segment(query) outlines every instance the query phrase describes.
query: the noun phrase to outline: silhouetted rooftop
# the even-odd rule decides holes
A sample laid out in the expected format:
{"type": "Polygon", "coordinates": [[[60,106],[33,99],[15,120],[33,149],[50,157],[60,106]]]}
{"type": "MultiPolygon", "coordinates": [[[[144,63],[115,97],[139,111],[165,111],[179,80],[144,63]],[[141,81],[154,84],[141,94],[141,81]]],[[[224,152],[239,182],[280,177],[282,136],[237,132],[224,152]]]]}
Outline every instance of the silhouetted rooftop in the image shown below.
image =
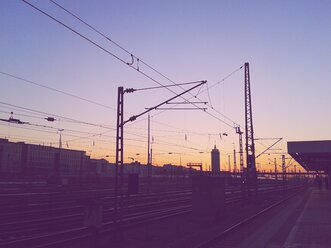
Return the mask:
{"type": "Polygon", "coordinates": [[[288,152],[302,167],[308,171],[329,171],[331,168],[331,140],[324,140],[322,141],[295,141],[287,143],[288,148],[288,152]]]}

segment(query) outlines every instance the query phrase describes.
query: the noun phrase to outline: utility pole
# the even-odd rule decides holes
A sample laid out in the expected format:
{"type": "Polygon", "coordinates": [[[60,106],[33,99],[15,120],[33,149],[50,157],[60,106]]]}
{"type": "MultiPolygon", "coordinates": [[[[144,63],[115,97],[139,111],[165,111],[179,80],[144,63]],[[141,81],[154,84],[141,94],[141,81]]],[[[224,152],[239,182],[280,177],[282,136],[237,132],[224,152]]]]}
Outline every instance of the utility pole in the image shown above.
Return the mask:
{"type": "Polygon", "coordinates": [[[237,172],[236,157],[235,143],[233,143],[234,147],[233,153],[234,165],[234,170],[232,170],[236,173],[237,172]]]}
{"type": "Polygon", "coordinates": [[[123,172],[123,136],[124,116],[124,112],[123,114],[124,106],[124,100],[123,102],[124,95],[124,91],[123,87],[118,87],[118,96],[117,117],[117,123],[116,144],[116,159],[115,180],[115,200],[116,200],[118,193],[118,175],[122,176],[123,172]]]}
{"type": "Polygon", "coordinates": [[[228,171],[231,172],[231,168],[230,159],[230,154],[228,154],[228,171]]]}
{"type": "Polygon", "coordinates": [[[61,157],[62,141],[62,131],[64,131],[64,129],[58,129],[59,135],[59,144],[58,151],[55,155],[55,162],[54,171],[54,175],[58,180],[58,178],[60,174],[60,161],[61,157]]]}
{"type": "Polygon", "coordinates": [[[239,136],[239,146],[240,162],[240,171],[242,174],[244,170],[244,166],[243,151],[243,147],[242,136],[243,132],[241,131],[239,126],[237,127],[235,127],[236,132],[239,136]]]}
{"type": "Polygon", "coordinates": [[[283,189],[284,194],[286,191],[286,168],[285,159],[285,155],[282,155],[282,173],[283,189]]]}
{"type": "Polygon", "coordinates": [[[120,212],[121,204],[122,186],[123,178],[123,141],[124,115],[124,111],[123,113],[124,107],[124,91],[123,87],[118,87],[118,92],[117,121],[116,144],[116,153],[115,176],[115,204],[114,213],[115,235],[115,239],[119,238],[118,235],[121,235],[121,216],[120,212]],[[118,181],[119,174],[121,179],[118,181]],[[117,201],[120,200],[120,204],[119,201],[117,201]]]}
{"type": "Polygon", "coordinates": [[[122,215],[121,217],[122,202],[123,174],[123,154],[124,146],[123,141],[124,125],[128,122],[134,121],[139,117],[153,110],[160,109],[159,107],[169,103],[173,100],[180,97],[190,91],[208,82],[206,81],[191,82],[197,84],[179,94],[177,94],[169,99],[158,104],[153,107],[149,108],[137,115],[131,116],[128,120],[124,121],[124,93],[131,93],[136,91],[140,89],[129,88],[124,90],[124,87],[118,87],[117,123],[116,134],[116,147],[115,182],[115,203],[114,214],[115,234],[115,238],[119,238],[117,234],[121,235],[122,231],[121,225],[122,215]]]}
{"type": "Polygon", "coordinates": [[[286,168],[285,161],[285,155],[282,155],[282,167],[283,179],[285,179],[286,168]]]}
{"type": "Polygon", "coordinates": [[[286,170],[285,159],[285,155],[282,155],[282,173],[283,179],[284,181],[286,177],[285,173],[286,175],[286,170]]]}
{"type": "Polygon", "coordinates": [[[58,130],[59,132],[59,149],[63,148],[62,147],[62,131],[65,129],[60,129],[58,130]]]}
{"type": "Polygon", "coordinates": [[[150,113],[148,113],[148,145],[147,162],[147,170],[148,186],[148,191],[152,190],[151,189],[151,171],[152,167],[151,156],[150,139],[150,113]]]}
{"type": "Polygon", "coordinates": [[[150,159],[150,113],[148,113],[148,146],[147,161],[148,166],[151,162],[150,159]]]}
{"type": "Polygon", "coordinates": [[[275,176],[276,184],[278,180],[277,169],[277,165],[276,158],[274,158],[274,164],[275,176]]]}
{"type": "Polygon", "coordinates": [[[250,192],[250,188],[256,189],[255,190],[255,197],[257,197],[257,180],[256,167],[255,156],[254,133],[253,129],[252,108],[251,95],[250,80],[249,63],[245,63],[245,120],[246,148],[246,154],[247,172],[248,192],[250,192]]]}

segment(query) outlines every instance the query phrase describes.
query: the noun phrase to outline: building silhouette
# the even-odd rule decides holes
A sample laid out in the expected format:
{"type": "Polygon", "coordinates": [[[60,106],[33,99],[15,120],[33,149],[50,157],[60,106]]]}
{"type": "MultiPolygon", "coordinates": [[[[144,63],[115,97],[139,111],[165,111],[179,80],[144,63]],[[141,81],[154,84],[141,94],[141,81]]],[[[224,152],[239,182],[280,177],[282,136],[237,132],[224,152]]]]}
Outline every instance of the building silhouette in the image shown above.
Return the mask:
{"type": "Polygon", "coordinates": [[[89,169],[89,156],[87,156],[85,151],[72,150],[68,149],[61,149],[53,147],[41,145],[27,144],[23,142],[11,142],[6,139],[0,139],[0,172],[29,174],[40,175],[48,174],[57,170],[60,174],[72,175],[84,173],[87,174],[89,169]]]}
{"type": "MultiPolygon", "coordinates": [[[[42,178],[57,174],[62,177],[114,177],[116,168],[114,163],[110,163],[104,159],[94,159],[87,155],[85,151],[60,148],[42,145],[30,144],[22,142],[12,142],[7,139],[0,138],[0,177],[5,175],[20,176],[25,177],[36,176],[42,178]]],[[[197,170],[191,169],[181,166],[169,164],[161,166],[152,166],[152,175],[159,176],[184,176],[197,170]]],[[[123,171],[124,175],[137,174],[142,177],[148,177],[148,166],[135,161],[135,162],[123,164],[123,171]]]]}
{"type": "Polygon", "coordinates": [[[220,172],[220,151],[216,148],[216,144],[211,152],[211,160],[212,168],[212,172],[220,172]]]}

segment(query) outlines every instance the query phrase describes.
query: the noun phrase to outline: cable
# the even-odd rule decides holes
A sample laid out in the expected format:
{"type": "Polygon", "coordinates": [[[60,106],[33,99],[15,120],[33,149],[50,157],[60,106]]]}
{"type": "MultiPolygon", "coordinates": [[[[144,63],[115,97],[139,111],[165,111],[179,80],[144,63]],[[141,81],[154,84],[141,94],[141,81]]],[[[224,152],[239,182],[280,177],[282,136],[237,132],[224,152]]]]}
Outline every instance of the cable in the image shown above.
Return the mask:
{"type": "Polygon", "coordinates": [[[40,130],[32,128],[25,127],[7,124],[8,125],[0,123],[0,126],[7,126],[9,125],[10,127],[22,129],[30,130],[34,131],[47,133],[56,134],[56,132],[53,132],[44,130],[40,130]]]}
{"type": "MultiPolygon", "coordinates": [[[[140,70],[138,65],[137,67],[133,66],[133,62],[129,63],[125,61],[113,53],[103,47],[72,28],[62,22],[49,14],[32,4],[25,0],[22,1],[38,11],[43,14],[55,21],[79,36],[97,47],[112,56],[120,61],[152,81],[160,85],[160,86],[164,86],[164,85],[144,72],[140,70]]],[[[178,84],[160,72],[137,57],[130,53],[125,49],[113,41],[108,37],[84,21],[76,15],[66,9],[62,6],[51,0],[51,2],[55,4],[62,9],[92,29],[117,46],[130,55],[132,59],[136,58],[138,64],[140,62],[158,74],[174,84],[178,86],[178,84]]],[[[203,111],[212,117],[224,123],[229,126],[232,126],[227,123],[206,111],[202,110],[203,111]]],[[[174,94],[178,94],[176,92],[168,88],[166,89],[174,94]]],[[[189,101],[182,96],[180,97],[189,103],[189,101]]],[[[193,106],[198,107],[196,104],[191,103],[193,106]]],[[[180,85],[179,88],[183,89],[180,85]]]]}
{"type": "MultiPolygon", "coordinates": [[[[241,126],[231,119],[223,114],[219,111],[207,103],[207,106],[211,107],[214,111],[233,123],[233,125],[228,124],[228,123],[221,119],[217,117],[212,114],[210,114],[207,110],[205,111],[204,112],[216,119],[223,123],[232,128],[236,126],[241,126]]],[[[209,89],[210,89],[223,82],[237,72],[243,68],[243,66],[240,66],[239,68],[233,71],[222,79],[216,83],[209,87],[209,89]]],[[[194,96],[190,97],[188,100],[195,98],[200,99],[196,97],[198,95],[207,91],[207,89],[204,89],[206,90],[199,91],[196,96],[194,96]]],[[[146,118],[139,120],[134,122],[128,125],[134,125],[132,124],[138,123],[142,121],[147,120],[147,118],[146,118]]],[[[154,117],[161,114],[165,112],[165,110],[163,111],[161,111],[153,115],[152,117],[154,117]]],[[[172,107],[176,107],[176,105],[172,107]]]]}
{"type": "MultiPolygon", "coordinates": [[[[181,146],[177,144],[169,142],[161,141],[163,142],[156,141],[158,142],[154,142],[154,144],[168,145],[172,146],[181,147],[187,149],[199,151],[202,150],[194,147],[181,146]]],[[[145,138],[146,140],[147,138],[147,136],[145,136],[137,134],[132,134],[131,132],[131,136],[132,135],[145,138]]],[[[147,141],[142,141],[145,142],[147,141]]]]}
{"type": "MultiPolygon", "coordinates": [[[[136,70],[143,75],[155,82],[163,86],[162,84],[150,76],[143,72],[138,69],[140,68],[137,68],[125,62],[125,61],[109,51],[86,37],[77,31],[71,28],[62,22],[51,16],[50,15],[31,4],[24,0],[22,1],[33,7],[42,13],[49,17],[55,21],[56,21],[65,27],[78,35],[86,40],[90,42],[96,46],[101,49],[118,59],[122,62],[125,63],[131,67],[131,68],[136,70]]],[[[217,117],[209,112],[206,112],[207,114],[216,119],[226,124],[227,125],[232,127],[231,125],[227,123],[223,120],[217,117]]],[[[147,64],[145,65],[152,69],[159,74],[166,78],[170,81],[171,80],[156,70],[152,67],[151,67],[147,64]]],[[[176,94],[175,92],[169,89],[168,90],[176,94]]],[[[137,57],[137,62],[140,61],[137,57]]],[[[172,81],[173,82],[176,86],[176,83],[172,81]]],[[[183,99],[187,101],[184,97],[183,99]]],[[[196,105],[194,104],[193,104],[194,106],[196,105]]]]}
{"type": "Polygon", "coordinates": [[[146,90],[157,89],[170,87],[174,87],[180,85],[187,85],[200,83],[202,81],[195,81],[193,82],[181,83],[177,85],[165,85],[163,86],[149,87],[137,89],[134,89],[134,91],[139,91],[146,90]]]}
{"type": "MultiPolygon", "coordinates": [[[[27,117],[31,118],[40,119],[46,119],[38,116],[36,116],[28,115],[15,112],[15,115],[27,117]]],[[[9,111],[0,111],[2,113],[9,114],[9,115],[14,111],[7,112],[9,111]]],[[[7,107],[4,108],[8,108],[12,110],[11,108],[7,107]]]]}
{"type": "Polygon", "coordinates": [[[210,96],[209,88],[208,84],[206,85],[207,89],[208,97],[210,104],[211,108],[214,109],[212,105],[211,99],[210,96]]]}
{"type": "Polygon", "coordinates": [[[33,85],[40,87],[66,95],[77,99],[91,103],[108,109],[115,110],[116,112],[116,109],[112,107],[96,102],[92,100],[87,99],[73,94],[47,86],[43,85],[44,84],[37,83],[33,81],[25,79],[21,77],[1,71],[0,72],[0,73],[9,77],[16,78],[14,79],[20,80],[33,85]]]}
{"type": "MultiPolygon", "coordinates": [[[[75,139],[67,140],[67,142],[71,142],[79,140],[86,139],[93,137],[99,136],[109,132],[109,131],[98,133],[93,133],[80,131],[69,129],[66,128],[65,131],[68,132],[73,132],[77,133],[88,134],[88,136],[73,136],[76,137],[75,139]]],[[[22,108],[25,110],[41,113],[54,116],[55,115],[51,114],[35,110],[29,109],[15,105],[10,104],[6,103],[0,102],[0,104],[4,104],[6,105],[13,106],[16,108],[22,108]]],[[[49,126],[34,124],[30,123],[30,125],[32,125],[40,127],[50,128],[55,130],[56,133],[57,129],[58,128],[56,128],[49,126]]],[[[113,130],[115,130],[115,129],[102,126],[103,125],[96,125],[97,127],[101,127],[113,130]]],[[[186,130],[182,130],[183,133],[193,133],[186,130]]],[[[27,115],[23,115],[23,116],[27,116],[37,118],[39,117],[27,115]]],[[[115,138],[115,136],[109,136],[107,137],[114,138],[115,138]]],[[[162,124],[161,122],[154,121],[157,123],[162,124]]],[[[199,135],[204,135],[206,134],[199,133],[199,135]]],[[[169,126],[171,125],[164,124],[163,125],[169,126]]],[[[4,112],[9,114],[11,113],[9,112],[4,112]]],[[[41,117],[40,118],[41,119],[45,119],[41,117]]],[[[61,117],[64,118],[68,118],[66,117],[61,117]]],[[[16,115],[20,115],[22,114],[18,114],[16,115]]],[[[166,130],[162,130],[160,131],[164,131],[166,130]]],[[[86,123],[84,122],[83,122],[84,124],[86,123]]],[[[144,130],[146,129],[141,129],[144,130]]]]}
{"type": "MultiPolygon", "coordinates": [[[[229,74],[216,83],[212,85],[206,89],[201,91],[199,91],[197,95],[199,95],[207,91],[209,96],[209,89],[210,89],[223,82],[230,77],[243,68],[244,64],[237,69],[233,71],[229,74]]],[[[234,125],[235,126],[241,126],[234,121],[216,109],[210,104],[207,103],[206,105],[216,112],[222,116],[226,119],[232,122],[233,124],[233,126],[231,125],[230,125],[222,120],[220,120],[220,121],[229,126],[233,128],[234,125]]],[[[193,96],[188,99],[189,100],[195,98],[199,100],[201,100],[195,96],[191,95],[193,96]]],[[[160,112],[153,115],[153,117],[160,114],[164,112],[165,111],[161,112],[160,112]]],[[[212,116],[214,117],[213,114],[212,116]]],[[[210,99],[210,96],[209,97],[210,99]]]]}
{"type": "Polygon", "coordinates": [[[28,111],[33,112],[47,116],[52,116],[61,118],[72,121],[73,122],[88,125],[99,127],[112,130],[117,130],[114,128],[108,127],[103,125],[91,123],[74,119],[54,114],[47,113],[42,111],[30,109],[30,108],[23,107],[16,105],[11,104],[3,102],[0,101],[0,105],[1,104],[12,107],[25,110],[28,111]]]}

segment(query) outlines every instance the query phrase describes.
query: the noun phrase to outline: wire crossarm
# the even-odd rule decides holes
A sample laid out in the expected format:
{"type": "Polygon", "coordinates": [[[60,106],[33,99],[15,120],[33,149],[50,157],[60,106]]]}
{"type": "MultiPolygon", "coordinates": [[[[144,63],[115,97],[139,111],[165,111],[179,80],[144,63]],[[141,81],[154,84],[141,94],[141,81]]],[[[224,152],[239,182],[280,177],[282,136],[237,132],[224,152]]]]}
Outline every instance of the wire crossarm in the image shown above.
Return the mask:
{"type": "MultiPolygon", "coordinates": [[[[149,108],[143,112],[137,115],[135,115],[131,117],[127,120],[123,122],[123,126],[124,125],[128,122],[134,121],[139,117],[153,110],[155,110],[161,106],[165,104],[167,104],[171,101],[177,98],[194,89],[208,82],[206,81],[208,80],[202,80],[204,81],[199,81],[200,83],[177,95],[153,107],[149,108]]],[[[124,92],[129,92],[127,88],[124,92]]],[[[133,92],[132,90],[131,92],[133,92]]]]}
{"type": "MultiPolygon", "coordinates": [[[[268,147],[263,151],[254,158],[257,158],[259,157],[269,150],[271,150],[272,146],[273,147],[283,139],[281,138],[275,138],[278,140],[276,141],[271,145],[268,147]]],[[[257,140],[259,139],[254,139],[257,140]]]]}

